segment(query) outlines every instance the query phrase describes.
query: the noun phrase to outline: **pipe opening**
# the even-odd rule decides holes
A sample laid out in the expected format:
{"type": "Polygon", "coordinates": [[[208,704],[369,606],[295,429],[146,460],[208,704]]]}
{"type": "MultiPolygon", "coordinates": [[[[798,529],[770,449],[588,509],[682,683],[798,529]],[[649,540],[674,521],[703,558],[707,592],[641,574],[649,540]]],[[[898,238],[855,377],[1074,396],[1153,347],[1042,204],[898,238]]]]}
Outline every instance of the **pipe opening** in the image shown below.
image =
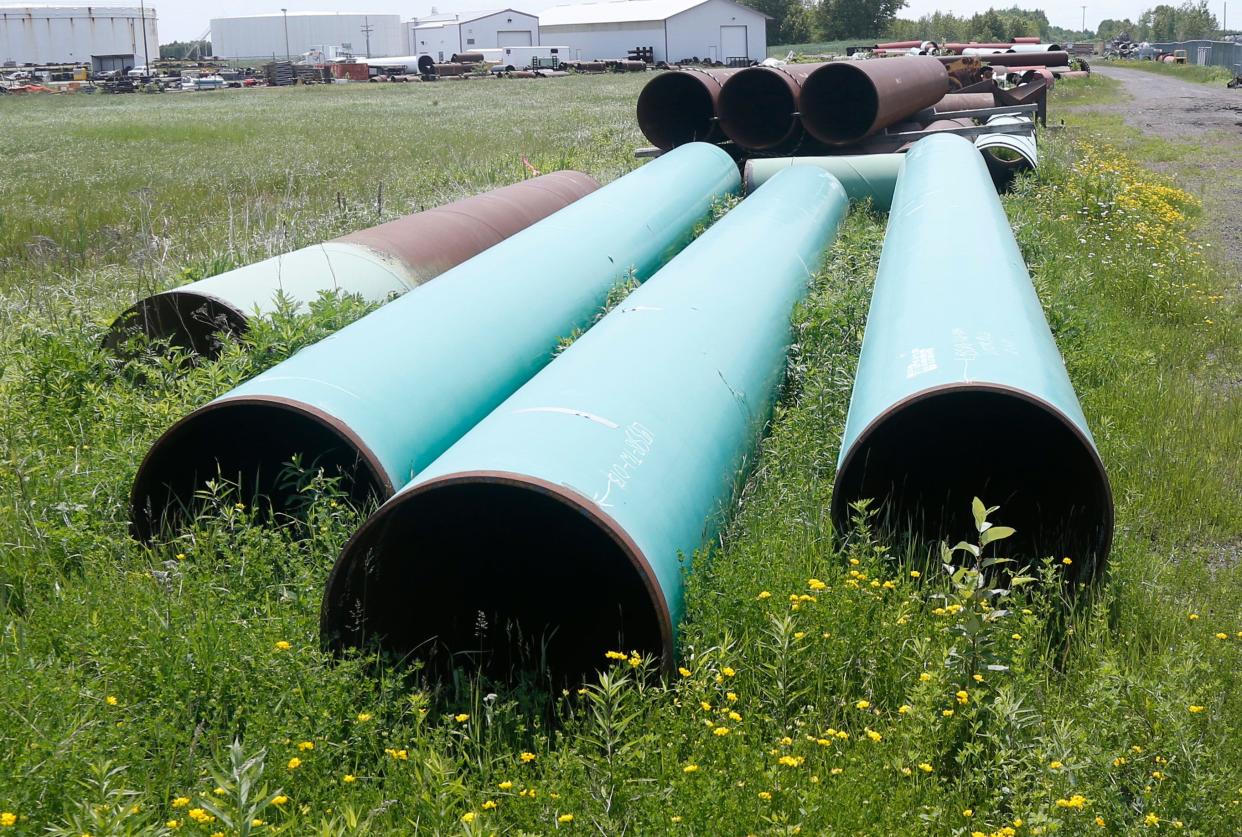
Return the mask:
{"type": "Polygon", "coordinates": [[[638,549],[616,525],[566,489],[517,475],[487,473],[455,475],[403,494],[371,518],[346,546],[327,583],[321,618],[321,637],[326,648],[338,651],[352,647],[376,648],[399,657],[416,656],[440,677],[457,668],[475,669],[497,679],[512,680],[517,672],[536,670],[563,684],[578,682],[606,665],[605,652],[613,649],[636,650],[671,659],[671,628],[660,591],[638,549]]]}
{"type": "Polygon", "coordinates": [[[822,141],[834,144],[846,144],[859,141],[866,137],[875,123],[879,109],[879,96],[874,83],[865,73],[845,63],[830,63],[815,71],[803,82],[801,98],[803,103],[803,122],[809,132],[822,141]]]}
{"type": "Polygon", "coordinates": [[[122,356],[126,356],[125,343],[135,335],[143,335],[150,340],[165,340],[174,347],[210,360],[219,355],[228,336],[240,336],[247,329],[247,321],[242,312],[225,302],[208,295],[190,292],[172,291],[154,295],[139,301],[121,314],[112,324],[103,342],[103,348],[122,356]]]}
{"type": "Polygon", "coordinates": [[[715,83],[702,80],[689,71],[666,73],[654,79],[643,88],[637,103],[637,120],[643,135],[658,148],[668,149],[690,142],[710,139],[716,130],[715,107],[710,90],[706,85],[715,83]]]}
{"type": "Polygon", "coordinates": [[[779,147],[791,140],[799,132],[798,107],[794,82],[780,71],[757,68],[743,71],[731,77],[722,87],[718,102],[721,129],[731,140],[743,147],[760,150],[767,150],[779,147]]]}
{"type": "Polygon", "coordinates": [[[236,398],[210,404],[179,421],[154,444],[137,471],[131,494],[131,526],[134,536],[146,541],[162,530],[182,523],[202,509],[206,501],[196,496],[212,479],[233,484],[229,502],[241,502],[274,520],[283,516],[297,520],[305,501],[304,482],[288,465],[300,455],[302,469],[312,474],[322,468],[325,477],[338,480],[338,486],[353,503],[364,504],[373,498],[384,499],[394,491],[385,473],[366,447],[340,422],[308,406],[281,400],[236,398]]]}
{"type": "Polygon", "coordinates": [[[990,385],[963,385],[937,388],[899,402],[872,422],[859,436],[838,473],[832,504],[834,525],[842,532],[849,524],[849,502],[873,497],[881,528],[908,532],[926,541],[974,539],[969,514],[971,499],[977,496],[990,506],[1001,506],[992,521],[1016,528],[1016,534],[1000,545],[1001,553],[1024,562],[1048,556],[1072,558],[1067,578],[1088,582],[1103,568],[1111,542],[1114,509],[1107,477],[1090,443],[1071,422],[1046,403],[1018,391],[990,385]]]}

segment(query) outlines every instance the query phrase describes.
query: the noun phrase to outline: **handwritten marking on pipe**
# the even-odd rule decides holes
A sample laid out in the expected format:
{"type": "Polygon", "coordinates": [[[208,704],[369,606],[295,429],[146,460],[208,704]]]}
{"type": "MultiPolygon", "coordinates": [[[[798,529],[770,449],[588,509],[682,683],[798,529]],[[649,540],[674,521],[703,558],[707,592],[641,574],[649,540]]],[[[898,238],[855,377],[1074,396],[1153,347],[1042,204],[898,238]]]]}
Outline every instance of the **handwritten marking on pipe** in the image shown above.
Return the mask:
{"type": "Polygon", "coordinates": [[[602,425],[610,429],[619,429],[618,424],[595,414],[571,408],[561,407],[535,407],[533,408],[525,408],[513,411],[515,414],[528,413],[556,413],[576,416],[581,417],[602,425]]]}
{"type": "Polygon", "coordinates": [[[644,462],[652,447],[654,440],[654,434],[639,422],[633,422],[624,429],[625,438],[619,455],[606,472],[607,481],[602,496],[598,491],[592,496],[595,503],[603,508],[612,507],[608,500],[614,487],[623,491],[634,477],[634,473],[644,462]]]}
{"type": "Polygon", "coordinates": [[[926,348],[912,348],[911,353],[911,361],[907,366],[907,379],[936,370],[938,366],[934,347],[926,348]]]}

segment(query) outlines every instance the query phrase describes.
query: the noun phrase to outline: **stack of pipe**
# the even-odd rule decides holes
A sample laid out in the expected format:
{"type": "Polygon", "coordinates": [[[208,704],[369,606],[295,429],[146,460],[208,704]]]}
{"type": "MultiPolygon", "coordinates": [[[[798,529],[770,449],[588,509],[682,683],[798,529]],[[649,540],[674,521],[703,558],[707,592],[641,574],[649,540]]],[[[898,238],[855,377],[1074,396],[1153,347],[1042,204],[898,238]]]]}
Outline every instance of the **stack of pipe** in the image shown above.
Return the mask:
{"type": "Polygon", "coordinates": [[[922,140],[908,153],[895,191],[842,443],[831,509],[834,524],[842,531],[851,524],[851,503],[868,497],[877,501],[881,522],[928,540],[959,540],[957,524],[976,496],[1002,508],[999,517],[1018,531],[1005,550],[1019,560],[1036,560],[1047,555],[1072,559],[1063,570],[1067,580],[1086,582],[1099,575],[1112,541],[1113,509],[1109,482],[1010,227],[982,160],[972,144],[952,135],[937,135],[922,140]]]}
{"type": "Polygon", "coordinates": [[[557,681],[573,681],[603,665],[603,650],[622,647],[656,655],[671,669],[683,608],[686,559],[714,540],[751,465],[786,369],[791,313],[804,294],[849,206],[845,192],[831,175],[806,167],[783,171],[727,215],[476,426],[371,516],[344,548],[327,582],[321,613],[321,641],[331,650],[376,646],[397,655],[416,654],[435,672],[469,662],[503,675],[537,655],[557,681]]]}
{"type": "Polygon", "coordinates": [[[560,339],[589,324],[613,287],[630,277],[645,280],[685,245],[718,200],[739,190],[740,176],[729,154],[710,144],[692,144],[673,151],[575,202],[252,379],[180,420],[155,442],[137,471],[130,498],[133,534],[145,540],[191,511],[209,480],[237,484],[237,499],[272,515],[295,515],[301,502],[297,485],[289,483],[288,463],[300,458],[304,469],[323,471],[353,500],[383,499],[421,470],[550,360],[560,339]]]}
{"type": "Polygon", "coordinates": [[[140,300],[116,319],[103,342],[104,347],[122,354],[130,337],[135,333],[205,357],[215,357],[223,345],[223,335],[242,335],[252,317],[273,313],[282,300],[302,310],[324,293],[337,291],[358,295],[368,302],[381,302],[393,295],[400,295],[476,255],[596,190],[599,184],[585,174],[565,170],[501,188],[230,271],[140,300]]]}
{"type": "Polygon", "coordinates": [[[694,141],[714,142],[725,138],[717,120],[718,101],[722,84],[729,78],[742,71],[738,69],[713,70],[694,68],[687,68],[658,74],[644,86],[637,101],[637,119],[640,130],[657,148],[668,149],[694,141]]]}
{"type": "MultiPolygon", "coordinates": [[[[1048,51],[1037,53],[1004,53],[988,54],[981,56],[985,62],[996,66],[1068,66],[1070,55],[1063,51],[1048,51]]],[[[949,64],[960,59],[955,55],[937,57],[942,63],[949,64]]]]}

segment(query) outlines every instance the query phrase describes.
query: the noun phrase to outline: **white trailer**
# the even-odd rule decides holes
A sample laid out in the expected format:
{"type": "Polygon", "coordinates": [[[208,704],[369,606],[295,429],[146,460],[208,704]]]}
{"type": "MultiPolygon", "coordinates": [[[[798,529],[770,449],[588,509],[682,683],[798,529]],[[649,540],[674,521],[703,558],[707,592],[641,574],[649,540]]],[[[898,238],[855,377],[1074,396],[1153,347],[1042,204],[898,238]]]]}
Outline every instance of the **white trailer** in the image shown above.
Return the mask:
{"type": "Polygon", "coordinates": [[[537,59],[541,67],[550,67],[563,61],[570,60],[570,47],[563,46],[513,46],[503,47],[503,55],[499,63],[500,68],[519,70],[532,68],[532,63],[537,59]]]}

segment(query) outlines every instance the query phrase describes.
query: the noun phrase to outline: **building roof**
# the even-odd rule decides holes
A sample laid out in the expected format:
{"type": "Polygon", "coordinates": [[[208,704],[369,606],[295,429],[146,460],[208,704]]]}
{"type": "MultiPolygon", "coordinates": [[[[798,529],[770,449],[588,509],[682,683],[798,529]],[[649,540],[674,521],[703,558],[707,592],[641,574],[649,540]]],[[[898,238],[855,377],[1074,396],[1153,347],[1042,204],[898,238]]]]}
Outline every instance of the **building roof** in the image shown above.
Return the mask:
{"type": "MultiPolygon", "coordinates": [[[[578,25],[665,20],[708,2],[708,0],[598,0],[598,2],[570,3],[551,7],[538,14],[541,26],[578,25]]],[[[756,10],[743,7],[756,14],[763,14],[756,10]]]]}
{"type": "Polygon", "coordinates": [[[286,14],[282,12],[227,16],[212,20],[228,20],[262,18],[280,18],[284,17],[293,18],[298,17],[329,16],[340,17],[344,16],[353,17],[374,17],[378,19],[391,18],[400,18],[399,14],[384,12],[358,12],[312,11],[290,11],[286,14]]]}
{"type": "Polygon", "coordinates": [[[455,13],[444,13],[417,17],[413,21],[419,26],[437,23],[464,23],[500,14],[506,12],[521,14],[533,17],[538,17],[530,13],[510,8],[501,8],[488,10],[466,11],[455,13]]]}

